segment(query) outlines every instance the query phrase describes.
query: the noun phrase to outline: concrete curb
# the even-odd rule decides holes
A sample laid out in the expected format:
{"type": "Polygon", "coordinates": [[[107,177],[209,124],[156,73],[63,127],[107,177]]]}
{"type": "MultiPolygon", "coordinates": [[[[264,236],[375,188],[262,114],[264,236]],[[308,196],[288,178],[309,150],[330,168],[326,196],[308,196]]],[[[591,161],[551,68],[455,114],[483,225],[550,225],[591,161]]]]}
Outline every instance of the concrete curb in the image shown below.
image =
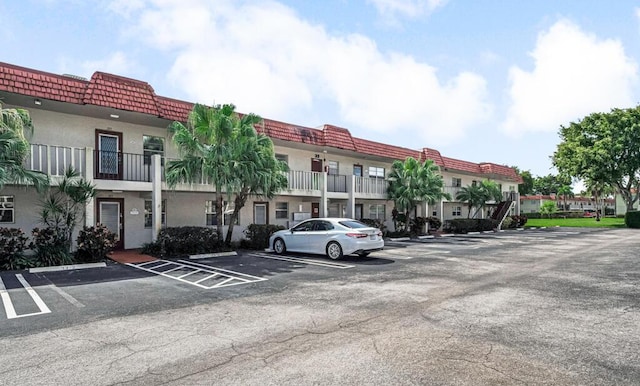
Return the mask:
{"type": "Polygon", "coordinates": [[[213,253],[203,254],[191,255],[190,254],[189,259],[203,259],[216,257],[231,256],[238,256],[237,252],[233,251],[229,251],[231,252],[225,252],[213,253]]]}
{"type": "Polygon", "coordinates": [[[29,273],[53,272],[60,271],[72,270],[94,268],[101,268],[106,267],[106,263],[102,262],[97,263],[75,264],[70,265],[66,265],[46,267],[41,267],[29,268],[29,273]]]}
{"type": "Polygon", "coordinates": [[[408,237],[402,237],[398,238],[389,238],[390,241],[408,241],[412,240],[408,237]]]}

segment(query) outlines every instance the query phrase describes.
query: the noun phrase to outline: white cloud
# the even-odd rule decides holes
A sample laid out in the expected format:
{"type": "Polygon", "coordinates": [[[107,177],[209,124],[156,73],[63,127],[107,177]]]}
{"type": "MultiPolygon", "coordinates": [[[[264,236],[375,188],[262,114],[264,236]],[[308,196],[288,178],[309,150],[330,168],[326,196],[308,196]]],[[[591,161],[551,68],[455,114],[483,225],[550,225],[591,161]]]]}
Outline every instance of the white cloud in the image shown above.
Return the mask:
{"type": "Polygon", "coordinates": [[[530,55],[534,62],[533,70],[527,71],[515,66],[509,70],[509,94],[511,101],[502,129],[511,134],[529,132],[556,132],[563,125],[596,111],[606,111],[614,107],[627,107],[634,104],[633,89],[638,79],[638,65],[626,55],[621,42],[610,39],[604,40],[582,31],[578,26],[567,20],[561,20],[538,36],[536,47],[530,55]]]}
{"type": "Polygon", "coordinates": [[[123,52],[118,51],[103,59],[87,61],[81,62],[81,67],[85,75],[89,77],[96,71],[104,72],[121,75],[130,75],[135,65],[131,60],[129,60],[123,52]]]}
{"type": "Polygon", "coordinates": [[[373,4],[381,16],[386,17],[391,17],[400,16],[413,18],[432,13],[436,9],[443,6],[449,0],[368,0],[368,2],[373,4]]]}
{"type": "Polygon", "coordinates": [[[219,0],[215,5],[203,0],[154,0],[132,18],[134,27],[129,36],[139,36],[150,45],[175,57],[169,76],[176,86],[181,88],[195,101],[206,103],[235,103],[240,111],[257,113],[265,117],[305,125],[314,125],[319,122],[344,125],[352,131],[356,128],[381,132],[406,134],[412,147],[446,143],[462,136],[466,130],[491,114],[491,107],[486,101],[486,81],[476,74],[463,72],[448,80],[439,79],[436,68],[403,54],[381,52],[370,38],[357,34],[339,36],[330,34],[322,27],[302,19],[291,9],[279,3],[266,1],[241,3],[219,0]],[[326,111],[338,114],[341,122],[328,122],[326,111]]]}

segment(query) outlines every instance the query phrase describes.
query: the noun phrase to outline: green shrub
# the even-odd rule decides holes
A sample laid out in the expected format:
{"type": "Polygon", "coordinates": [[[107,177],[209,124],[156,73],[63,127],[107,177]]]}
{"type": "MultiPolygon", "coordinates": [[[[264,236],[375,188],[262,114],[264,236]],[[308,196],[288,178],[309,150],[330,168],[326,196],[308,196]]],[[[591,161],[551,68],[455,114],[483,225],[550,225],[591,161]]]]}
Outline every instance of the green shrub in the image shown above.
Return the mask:
{"type": "Polygon", "coordinates": [[[429,226],[429,230],[433,230],[434,231],[438,230],[442,226],[442,222],[438,217],[432,216],[430,217],[427,218],[427,219],[429,226]]]}
{"type": "Polygon", "coordinates": [[[625,225],[629,228],[640,228],[640,211],[628,211],[625,216],[625,225]]]}
{"type": "Polygon", "coordinates": [[[101,224],[98,224],[94,227],[84,227],[79,233],[77,240],[77,245],[76,260],[83,262],[98,262],[103,260],[109,251],[113,250],[116,243],[116,234],[112,232],[105,226],[101,224]]]}
{"type": "Polygon", "coordinates": [[[29,249],[28,238],[22,230],[17,228],[0,228],[0,269],[9,270],[28,268],[33,263],[33,259],[25,256],[24,252],[29,249]]]}
{"type": "Polygon", "coordinates": [[[513,220],[513,218],[509,216],[503,220],[501,227],[503,229],[507,229],[516,228],[516,226],[517,222],[513,220]]]}
{"type": "Polygon", "coordinates": [[[148,243],[144,243],[141,248],[140,253],[153,256],[158,257],[162,256],[162,247],[160,243],[158,242],[152,242],[148,243]]]}
{"type": "Polygon", "coordinates": [[[221,250],[223,244],[218,242],[216,231],[214,228],[204,227],[186,226],[184,227],[175,227],[162,229],[159,233],[157,242],[160,246],[161,250],[161,255],[172,256],[177,256],[217,252],[221,250]]]}
{"type": "Polygon", "coordinates": [[[73,263],[74,261],[73,257],[68,253],[66,235],[64,231],[58,228],[52,227],[45,228],[35,228],[32,230],[33,244],[33,248],[35,252],[35,258],[40,266],[47,266],[64,265],[73,263]]]}
{"type": "Polygon", "coordinates": [[[514,215],[506,218],[502,225],[502,229],[512,229],[519,228],[523,227],[526,223],[528,219],[526,216],[522,215],[514,215]],[[505,224],[507,219],[510,219],[509,225],[505,224]]]}
{"type": "Polygon", "coordinates": [[[424,228],[427,223],[427,219],[424,217],[414,217],[416,218],[411,218],[409,221],[409,230],[411,235],[419,235],[423,233],[424,228]]]}
{"type": "Polygon", "coordinates": [[[489,231],[495,229],[498,225],[498,221],[491,219],[454,219],[445,221],[443,228],[444,231],[454,233],[463,233],[483,231],[489,231]]]}
{"type": "Polygon", "coordinates": [[[384,235],[384,237],[392,238],[409,237],[410,237],[410,233],[408,231],[404,230],[401,230],[397,231],[387,231],[384,235]]]}
{"type": "Polygon", "coordinates": [[[268,243],[271,235],[277,231],[285,229],[285,227],[279,225],[267,224],[251,224],[243,231],[247,238],[247,240],[241,244],[243,248],[258,250],[261,250],[269,247],[268,243]]]}

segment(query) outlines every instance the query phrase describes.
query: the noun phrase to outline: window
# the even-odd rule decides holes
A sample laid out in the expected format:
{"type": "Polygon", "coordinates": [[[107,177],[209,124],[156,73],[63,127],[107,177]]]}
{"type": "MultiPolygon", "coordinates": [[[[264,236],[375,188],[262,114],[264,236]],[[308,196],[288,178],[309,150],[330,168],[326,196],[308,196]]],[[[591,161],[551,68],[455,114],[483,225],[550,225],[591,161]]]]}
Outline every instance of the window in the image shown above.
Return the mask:
{"type": "Polygon", "coordinates": [[[339,168],[338,165],[339,165],[337,161],[328,161],[328,174],[331,175],[338,175],[339,168]]]}
{"type": "Polygon", "coordinates": [[[432,212],[432,216],[436,217],[437,215],[437,211],[435,210],[433,211],[432,212]]]}
{"type": "Polygon", "coordinates": [[[455,207],[453,207],[452,214],[454,216],[461,216],[461,207],[459,206],[455,207]]]}
{"type": "Polygon", "coordinates": [[[162,157],[164,157],[164,138],[160,137],[151,136],[143,135],[143,145],[144,163],[148,165],[151,163],[151,155],[158,154],[162,157]]]}
{"type": "Polygon", "coordinates": [[[288,166],[288,156],[283,154],[275,154],[275,158],[279,161],[286,163],[288,166]]]}
{"type": "Polygon", "coordinates": [[[0,223],[14,223],[14,196],[4,195],[6,196],[0,196],[0,223]]]}
{"type": "MultiPolygon", "coordinates": [[[[152,200],[145,200],[145,206],[144,210],[145,220],[145,228],[152,228],[153,222],[153,209],[152,200]]],[[[161,207],[161,223],[162,227],[166,227],[166,200],[162,200],[161,207]]]]}
{"type": "Polygon", "coordinates": [[[384,178],[385,176],[384,168],[380,167],[369,166],[369,177],[372,178],[384,178]]]}
{"type": "Polygon", "coordinates": [[[288,219],[288,203],[286,202],[276,202],[275,213],[276,219],[288,219]]]}
{"type": "Polygon", "coordinates": [[[452,187],[461,187],[462,185],[462,183],[461,178],[452,177],[452,187]]]}
{"type": "Polygon", "coordinates": [[[509,191],[514,192],[516,190],[515,187],[516,186],[510,185],[509,187],[509,191]]]}
{"type": "MultiPolygon", "coordinates": [[[[211,200],[205,201],[206,226],[217,226],[217,216],[216,212],[215,201],[211,200]]],[[[227,201],[223,201],[223,211],[224,215],[222,225],[228,225],[230,221],[230,217],[234,210],[234,203],[228,203],[227,201]]],[[[239,225],[239,216],[236,220],[235,225],[239,225]]]]}
{"type": "Polygon", "coordinates": [[[475,180],[472,181],[472,186],[474,186],[474,187],[478,185],[478,182],[475,180]]]}
{"type": "Polygon", "coordinates": [[[254,203],[254,223],[257,224],[267,224],[268,222],[268,203],[267,203],[261,202],[263,203],[254,203]]]}
{"type": "Polygon", "coordinates": [[[362,177],[363,175],[363,167],[364,166],[355,164],[353,167],[353,175],[354,175],[358,177],[362,177]]]}
{"type": "Polygon", "coordinates": [[[372,219],[377,219],[384,220],[385,218],[385,205],[383,204],[374,204],[369,206],[369,217],[372,219]]]}

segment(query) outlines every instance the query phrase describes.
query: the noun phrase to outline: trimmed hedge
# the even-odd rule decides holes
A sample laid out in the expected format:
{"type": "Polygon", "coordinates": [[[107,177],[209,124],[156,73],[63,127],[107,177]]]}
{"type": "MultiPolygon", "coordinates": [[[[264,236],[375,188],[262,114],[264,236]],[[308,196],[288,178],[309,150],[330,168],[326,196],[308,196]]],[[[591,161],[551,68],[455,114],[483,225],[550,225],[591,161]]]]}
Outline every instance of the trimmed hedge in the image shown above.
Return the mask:
{"type": "Polygon", "coordinates": [[[248,240],[243,240],[241,246],[248,249],[261,250],[269,247],[269,239],[271,235],[277,231],[282,230],[287,228],[280,225],[266,224],[251,224],[243,231],[248,240]]]}
{"type": "Polygon", "coordinates": [[[221,250],[223,244],[218,242],[215,228],[190,226],[183,227],[172,227],[163,229],[159,232],[157,242],[145,244],[142,249],[144,253],[150,254],[154,256],[178,256],[217,252],[221,250]]]}
{"type": "Polygon", "coordinates": [[[463,233],[483,231],[489,231],[494,230],[498,225],[498,221],[491,219],[454,219],[445,221],[443,228],[444,232],[457,233],[463,233]]]}
{"type": "Polygon", "coordinates": [[[625,225],[629,228],[640,228],[640,211],[628,211],[625,215],[625,225]]]}

